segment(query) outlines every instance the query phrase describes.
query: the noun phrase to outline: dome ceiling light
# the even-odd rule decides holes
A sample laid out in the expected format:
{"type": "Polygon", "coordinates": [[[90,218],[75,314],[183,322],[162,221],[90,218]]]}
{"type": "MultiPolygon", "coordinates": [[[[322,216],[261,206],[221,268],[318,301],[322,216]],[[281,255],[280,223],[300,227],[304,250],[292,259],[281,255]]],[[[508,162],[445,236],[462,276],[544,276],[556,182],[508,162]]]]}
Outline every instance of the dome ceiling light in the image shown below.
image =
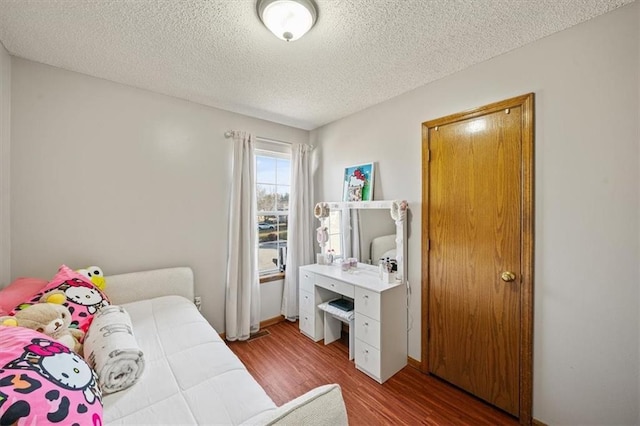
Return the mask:
{"type": "Polygon", "coordinates": [[[317,19],[317,10],[313,0],[257,0],[257,12],[264,25],[279,38],[286,41],[294,41],[300,38],[313,27],[317,19]]]}

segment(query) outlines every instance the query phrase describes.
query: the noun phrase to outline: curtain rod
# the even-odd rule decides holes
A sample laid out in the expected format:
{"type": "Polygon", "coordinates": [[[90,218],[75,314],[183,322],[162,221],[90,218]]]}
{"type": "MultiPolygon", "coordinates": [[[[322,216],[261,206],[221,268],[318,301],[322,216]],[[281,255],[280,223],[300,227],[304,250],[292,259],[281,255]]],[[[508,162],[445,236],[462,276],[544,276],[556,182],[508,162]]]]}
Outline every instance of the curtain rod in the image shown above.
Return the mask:
{"type": "MultiPolygon", "coordinates": [[[[263,137],[259,136],[256,136],[256,139],[270,143],[281,145],[291,146],[295,144],[294,143],[277,140],[263,137]]],[[[229,138],[233,137],[234,131],[227,131],[224,133],[224,137],[228,139],[229,138]]],[[[304,144],[310,146],[310,147],[312,151],[314,147],[312,145],[304,144]]]]}
{"type": "MultiPolygon", "coordinates": [[[[259,139],[266,142],[277,144],[292,146],[293,144],[289,142],[282,141],[266,138],[260,136],[256,136],[256,139],[259,139]]],[[[224,133],[225,138],[229,138],[233,137],[234,132],[232,131],[228,131],[224,133]]]]}

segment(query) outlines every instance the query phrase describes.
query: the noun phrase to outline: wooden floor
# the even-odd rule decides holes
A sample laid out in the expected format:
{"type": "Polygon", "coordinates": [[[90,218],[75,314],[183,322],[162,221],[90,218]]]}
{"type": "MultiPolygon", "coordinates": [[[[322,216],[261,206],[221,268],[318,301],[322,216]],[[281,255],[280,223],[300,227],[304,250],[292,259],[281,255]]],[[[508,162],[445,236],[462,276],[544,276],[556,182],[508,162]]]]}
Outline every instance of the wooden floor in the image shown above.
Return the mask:
{"type": "Polygon", "coordinates": [[[516,425],[517,421],[508,415],[457,389],[436,378],[423,374],[416,369],[408,366],[381,385],[356,369],[353,361],[348,361],[348,345],[343,341],[324,346],[323,342],[315,343],[300,334],[297,323],[283,322],[267,328],[270,334],[245,342],[230,342],[229,346],[276,404],[280,405],[320,385],[337,382],[341,387],[351,425],[516,425]]]}

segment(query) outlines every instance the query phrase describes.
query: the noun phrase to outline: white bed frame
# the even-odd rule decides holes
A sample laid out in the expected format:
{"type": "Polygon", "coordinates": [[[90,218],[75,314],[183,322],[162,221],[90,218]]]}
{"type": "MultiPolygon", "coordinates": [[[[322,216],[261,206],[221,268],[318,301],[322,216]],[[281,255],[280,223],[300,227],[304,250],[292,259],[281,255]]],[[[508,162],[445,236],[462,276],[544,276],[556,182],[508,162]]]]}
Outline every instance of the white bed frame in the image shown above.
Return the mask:
{"type": "MultiPolygon", "coordinates": [[[[339,384],[329,384],[317,387],[273,410],[269,410],[247,420],[247,426],[266,425],[295,425],[318,426],[333,425],[340,426],[349,424],[344,402],[339,384]]],[[[194,301],[194,280],[192,270],[188,267],[176,267],[170,268],[114,275],[106,277],[106,292],[112,303],[117,305],[164,296],[173,295],[183,296],[189,300],[194,301]]]]}
{"type": "Polygon", "coordinates": [[[106,277],[106,292],[112,304],[120,305],[141,300],[170,295],[179,295],[193,301],[195,292],[194,285],[193,271],[188,267],[175,267],[169,268],[115,275],[106,277]]]}

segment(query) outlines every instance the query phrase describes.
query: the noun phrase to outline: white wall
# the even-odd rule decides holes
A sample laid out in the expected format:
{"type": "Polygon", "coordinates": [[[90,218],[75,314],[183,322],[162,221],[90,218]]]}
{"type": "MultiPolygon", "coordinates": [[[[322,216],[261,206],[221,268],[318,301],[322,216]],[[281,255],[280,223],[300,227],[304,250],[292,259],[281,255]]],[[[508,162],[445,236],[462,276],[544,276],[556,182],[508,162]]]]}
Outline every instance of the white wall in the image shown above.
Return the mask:
{"type": "Polygon", "coordinates": [[[101,265],[106,274],[180,265],[192,266],[195,274],[196,292],[202,296],[204,314],[217,330],[224,331],[224,293],[229,193],[231,175],[232,143],[222,135],[229,129],[248,130],[259,136],[293,142],[308,143],[308,132],[208,107],[13,57],[12,92],[11,191],[12,277],[23,275],[51,277],[62,262],[77,268],[93,264],[101,265]]]}
{"type": "MultiPolygon", "coordinates": [[[[639,131],[638,129],[638,133],[640,133],[640,107],[637,112],[638,114],[637,120],[639,131]]],[[[636,7],[637,19],[640,23],[640,7],[636,7]]],[[[638,43],[638,60],[639,62],[638,67],[640,67],[640,43],[638,43]]],[[[638,396],[638,405],[640,408],[640,392],[639,390],[638,396]]],[[[640,83],[638,86],[638,97],[640,100],[640,83]]],[[[640,24],[638,27],[638,37],[640,40],[640,24]]],[[[638,208],[640,211],[640,193],[638,197],[639,206],[638,208]]],[[[640,343],[640,326],[638,330],[639,336],[639,345],[640,343]]],[[[639,389],[640,389],[640,375],[638,381],[638,385],[639,389]]],[[[640,272],[640,262],[638,262],[638,267],[640,272]]],[[[638,238],[640,242],[640,228],[638,238]]],[[[640,155],[640,148],[638,151],[639,157],[640,155]]],[[[637,363],[640,365],[640,358],[637,363]]],[[[640,347],[639,349],[639,358],[640,356],[640,347]]],[[[640,298],[639,300],[639,307],[640,305],[640,298]]],[[[640,192],[640,187],[638,191],[640,192]]],[[[640,163],[640,157],[639,161],[640,163]]]]}
{"type": "Polygon", "coordinates": [[[408,199],[411,211],[409,237],[409,278],[413,291],[410,309],[413,325],[410,331],[409,356],[420,360],[421,122],[530,92],[536,92],[535,273],[534,417],[549,424],[638,424],[639,378],[639,216],[639,141],[638,110],[639,3],[635,3],[608,14],[470,68],[311,132],[311,141],[320,147],[321,165],[318,174],[317,200],[339,200],[341,190],[340,177],[344,166],[377,160],[375,199],[408,199]]]}
{"type": "Polygon", "coordinates": [[[282,296],[283,292],[284,280],[274,280],[276,281],[267,282],[260,285],[261,301],[260,321],[270,320],[279,317],[281,314],[282,296]]]}
{"type": "Polygon", "coordinates": [[[0,289],[10,282],[11,275],[10,264],[10,239],[11,235],[10,228],[10,143],[11,131],[10,127],[11,111],[11,57],[0,42],[0,289]]]}

